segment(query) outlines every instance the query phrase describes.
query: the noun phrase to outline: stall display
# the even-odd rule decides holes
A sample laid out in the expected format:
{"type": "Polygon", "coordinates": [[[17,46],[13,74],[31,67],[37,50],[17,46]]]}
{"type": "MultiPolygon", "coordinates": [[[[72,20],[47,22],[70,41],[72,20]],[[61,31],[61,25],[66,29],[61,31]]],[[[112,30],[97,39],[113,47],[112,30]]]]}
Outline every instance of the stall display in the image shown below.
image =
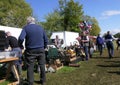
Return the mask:
{"type": "Polygon", "coordinates": [[[65,53],[66,57],[65,55],[65,61],[70,63],[71,62],[75,60],[76,60],[77,56],[76,58],[76,54],[74,50],[70,49],[68,50],[66,50],[65,53]]]}
{"type": "Polygon", "coordinates": [[[47,60],[48,63],[47,68],[51,67],[55,70],[57,70],[63,67],[63,63],[61,62],[61,58],[59,54],[59,50],[57,48],[53,48],[51,47],[49,48],[47,54],[48,52],[47,57],[48,62],[47,60]]]}
{"type": "Polygon", "coordinates": [[[17,81],[14,82],[12,82],[12,84],[11,83],[9,85],[16,85],[20,83],[20,78],[19,76],[15,64],[14,64],[14,61],[18,60],[19,58],[18,57],[11,57],[12,58],[2,59],[0,60],[0,65],[1,63],[7,63],[8,64],[8,68],[7,69],[5,77],[2,78],[2,79],[0,79],[0,83],[6,80],[6,79],[8,79],[9,76],[11,71],[11,70],[14,70],[15,73],[15,75],[17,79],[17,81]],[[12,69],[13,68],[13,69],[12,69]]]}
{"type": "Polygon", "coordinates": [[[3,59],[14,57],[17,57],[18,52],[14,51],[4,51],[0,52],[0,60],[3,59]]]}
{"type": "Polygon", "coordinates": [[[15,75],[17,78],[16,82],[13,84],[9,84],[11,85],[15,85],[19,84],[20,81],[18,73],[15,65],[14,61],[19,60],[18,56],[17,58],[18,52],[14,51],[6,51],[7,46],[6,37],[5,31],[1,30],[0,31],[0,68],[3,68],[1,67],[5,65],[3,64],[7,64],[6,70],[5,73],[5,77],[1,78],[3,77],[1,75],[0,82],[6,81],[4,80],[8,79],[9,76],[12,69],[14,71],[15,75]]]}

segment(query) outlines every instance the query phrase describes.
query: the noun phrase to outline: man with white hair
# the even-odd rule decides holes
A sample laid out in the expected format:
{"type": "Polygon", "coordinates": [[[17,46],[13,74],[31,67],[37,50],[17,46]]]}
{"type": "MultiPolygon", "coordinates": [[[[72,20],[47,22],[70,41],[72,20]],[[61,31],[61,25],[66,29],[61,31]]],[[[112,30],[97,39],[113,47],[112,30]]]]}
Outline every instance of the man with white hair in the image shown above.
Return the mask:
{"type": "Polygon", "coordinates": [[[27,20],[27,25],[23,27],[23,28],[18,40],[20,47],[23,48],[23,42],[25,38],[25,61],[27,65],[27,75],[28,85],[33,85],[34,81],[34,64],[36,61],[37,59],[38,64],[40,67],[41,74],[40,75],[40,83],[43,85],[46,80],[45,69],[45,50],[44,50],[47,46],[48,40],[47,36],[43,28],[39,25],[35,24],[35,19],[32,17],[28,17],[27,20]]]}
{"type": "Polygon", "coordinates": [[[35,24],[35,18],[34,18],[30,16],[27,18],[27,24],[35,24]]]}

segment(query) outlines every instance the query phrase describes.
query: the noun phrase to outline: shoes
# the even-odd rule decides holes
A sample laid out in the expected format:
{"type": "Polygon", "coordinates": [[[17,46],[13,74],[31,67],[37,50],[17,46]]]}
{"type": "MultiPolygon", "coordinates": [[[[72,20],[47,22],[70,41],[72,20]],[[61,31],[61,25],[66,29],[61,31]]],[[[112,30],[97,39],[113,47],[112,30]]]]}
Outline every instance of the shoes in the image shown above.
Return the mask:
{"type": "Polygon", "coordinates": [[[41,85],[45,85],[45,83],[41,83],[41,85]]]}
{"type": "Polygon", "coordinates": [[[46,83],[40,80],[40,84],[42,85],[46,85],[44,84],[46,83]]]}
{"type": "Polygon", "coordinates": [[[41,81],[35,81],[35,83],[42,85],[46,85],[45,82],[44,82],[40,80],[41,81]]]}
{"type": "Polygon", "coordinates": [[[31,82],[29,82],[29,85],[33,85],[33,83],[31,82]]]}
{"type": "Polygon", "coordinates": [[[109,59],[112,59],[113,57],[113,55],[111,54],[109,54],[109,59]]]}
{"type": "Polygon", "coordinates": [[[114,57],[109,57],[109,59],[112,59],[114,57]]]}

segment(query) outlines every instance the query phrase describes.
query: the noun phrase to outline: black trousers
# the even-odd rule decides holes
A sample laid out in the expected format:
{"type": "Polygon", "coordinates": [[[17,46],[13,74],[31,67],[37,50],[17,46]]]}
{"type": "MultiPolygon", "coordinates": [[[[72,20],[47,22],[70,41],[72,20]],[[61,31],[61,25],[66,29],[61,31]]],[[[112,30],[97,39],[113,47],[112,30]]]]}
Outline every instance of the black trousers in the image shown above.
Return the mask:
{"type": "Polygon", "coordinates": [[[45,62],[46,64],[45,59],[45,51],[42,49],[35,49],[31,50],[25,50],[25,60],[27,67],[27,79],[29,83],[29,85],[33,85],[34,79],[34,65],[36,62],[37,61],[40,68],[40,73],[39,77],[40,75],[40,80],[41,82],[45,82],[46,80],[45,67],[45,62]]]}

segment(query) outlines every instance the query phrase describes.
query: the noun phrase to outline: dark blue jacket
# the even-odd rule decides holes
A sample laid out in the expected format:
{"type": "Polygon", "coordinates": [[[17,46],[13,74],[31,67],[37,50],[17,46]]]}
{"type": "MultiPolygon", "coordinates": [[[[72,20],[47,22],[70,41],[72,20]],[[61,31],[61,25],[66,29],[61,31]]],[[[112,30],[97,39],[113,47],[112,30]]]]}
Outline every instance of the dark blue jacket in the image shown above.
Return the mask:
{"type": "Polygon", "coordinates": [[[112,36],[113,35],[107,34],[105,37],[105,39],[113,39],[112,36]]]}
{"type": "Polygon", "coordinates": [[[98,36],[96,40],[97,45],[105,44],[104,43],[104,41],[102,37],[98,36]]]}
{"type": "Polygon", "coordinates": [[[26,49],[43,49],[47,47],[48,39],[46,34],[44,30],[41,26],[34,24],[29,24],[25,26],[22,31],[18,39],[18,42],[21,48],[23,48],[23,42],[25,38],[25,45],[26,49]]]}

